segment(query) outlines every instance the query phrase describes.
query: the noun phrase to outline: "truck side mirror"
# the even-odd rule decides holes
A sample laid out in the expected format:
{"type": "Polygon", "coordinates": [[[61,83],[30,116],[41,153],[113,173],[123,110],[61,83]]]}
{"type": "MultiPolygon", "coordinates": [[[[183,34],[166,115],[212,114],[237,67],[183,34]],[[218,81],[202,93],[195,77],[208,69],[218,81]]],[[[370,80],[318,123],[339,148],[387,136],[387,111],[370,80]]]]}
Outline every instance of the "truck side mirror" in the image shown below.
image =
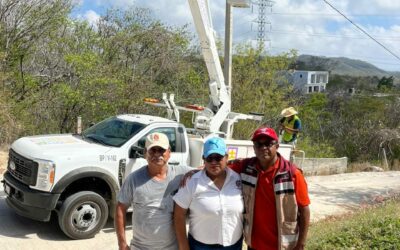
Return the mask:
{"type": "Polygon", "coordinates": [[[132,159],[140,158],[144,158],[144,148],[137,146],[132,146],[129,153],[129,158],[134,158],[132,159]]]}

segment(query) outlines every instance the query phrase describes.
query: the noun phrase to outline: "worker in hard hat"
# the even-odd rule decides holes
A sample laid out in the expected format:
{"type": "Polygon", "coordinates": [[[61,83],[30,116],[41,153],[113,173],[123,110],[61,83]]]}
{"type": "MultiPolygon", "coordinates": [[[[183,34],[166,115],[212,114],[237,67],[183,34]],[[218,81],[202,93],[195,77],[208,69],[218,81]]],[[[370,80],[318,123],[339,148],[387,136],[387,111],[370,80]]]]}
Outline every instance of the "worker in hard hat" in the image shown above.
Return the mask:
{"type": "Polygon", "coordinates": [[[281,115],[283,117],[280,121],[280,128],[279,130],[281,135],[282,135],[281,139],[281,143],[287,144],[291,144],[295,145],[297,140],[298,135],[301,129],[301,121],[299,117],[297,116],[298,112],[292,107],[290,107],[282,110],[281,115]]]}

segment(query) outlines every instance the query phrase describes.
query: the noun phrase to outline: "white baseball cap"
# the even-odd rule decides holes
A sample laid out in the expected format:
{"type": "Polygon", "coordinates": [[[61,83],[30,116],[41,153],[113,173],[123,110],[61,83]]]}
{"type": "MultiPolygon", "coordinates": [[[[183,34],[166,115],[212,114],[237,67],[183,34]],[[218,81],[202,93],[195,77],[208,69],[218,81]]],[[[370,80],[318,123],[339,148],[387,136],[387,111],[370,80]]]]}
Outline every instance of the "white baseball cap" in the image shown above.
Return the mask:
{"type": "Polygon", "coordinates": [[[168,149],[170,147],[168,138],[165,134],[157,132],[156,132],[148,135],[146,138],[145,146],[147,150],[148,150],[153,147],[158,146],[164,149],[168,149]]]}

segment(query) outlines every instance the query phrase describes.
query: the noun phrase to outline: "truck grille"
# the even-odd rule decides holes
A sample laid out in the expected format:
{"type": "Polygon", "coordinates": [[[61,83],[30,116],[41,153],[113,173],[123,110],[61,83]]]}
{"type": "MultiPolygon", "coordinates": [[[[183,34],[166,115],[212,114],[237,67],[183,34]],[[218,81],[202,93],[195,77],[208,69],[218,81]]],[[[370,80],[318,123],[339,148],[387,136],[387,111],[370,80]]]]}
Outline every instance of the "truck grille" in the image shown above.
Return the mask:
{"type": "Polygon", "coordinates": [[[38,163],[37,163],[18,154],[10,148],[9,154],[9,158],[7,170],[11,173],[10,174],[18,180],[27,185],[36,185],[36,180],[38,168],[38,163]],[[15,166],[13,170],[10,166],[10,162],[13,161],[15,166]]]}

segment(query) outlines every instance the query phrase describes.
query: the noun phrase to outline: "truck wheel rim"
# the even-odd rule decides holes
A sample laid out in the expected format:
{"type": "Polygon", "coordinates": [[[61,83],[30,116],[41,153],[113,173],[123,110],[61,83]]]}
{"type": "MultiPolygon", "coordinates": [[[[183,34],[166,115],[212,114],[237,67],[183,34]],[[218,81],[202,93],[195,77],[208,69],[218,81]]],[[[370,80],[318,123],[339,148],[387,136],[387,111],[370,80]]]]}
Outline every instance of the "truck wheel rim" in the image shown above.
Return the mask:
{"type": "Polygon", "coordinates": [[[100,214],[100,208],[96,205],[98,204],[91,203],[87,203],[89,204],[83,204],[79,206],[76,207],[73,212],[71,218],[72,216],[72,223],[76,228],[81,229],[89,230],[93,228],[98,222],[98,218],[99,218],[98,214],[100,214]]]}

